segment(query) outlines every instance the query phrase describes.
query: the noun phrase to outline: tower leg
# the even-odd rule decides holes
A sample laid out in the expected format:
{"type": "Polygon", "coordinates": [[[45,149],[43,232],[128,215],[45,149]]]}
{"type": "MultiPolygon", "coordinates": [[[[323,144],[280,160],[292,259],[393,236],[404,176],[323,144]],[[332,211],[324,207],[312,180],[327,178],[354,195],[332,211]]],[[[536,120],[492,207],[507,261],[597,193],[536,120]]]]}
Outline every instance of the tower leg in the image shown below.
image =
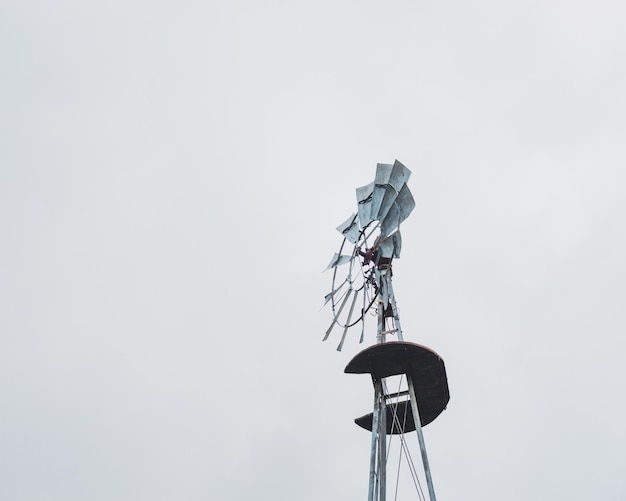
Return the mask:
{"type": "Polygon", "coordinates": [[[377,497],[376,495],[377,485],[376,479],[377,475],[377,453],[379,437],[379,428],[380,404],[382,392],[382,385],[381,381],[375,381],[374,386],[375,394],[373,415],[371,448],[370,459],[369,490],[368,497],[368,501],[376,501],[377,497]]]}
{"type": "Polygon", "coordinates": [[[379,438],[379,475],[378,473],[379,481],[379,490],[380,492],[379,501],[386,501],[386,471],[387,451],[386,442],[387,416],[385,396],[382,389],[382,383],[378,382],[381,386],[379,412],[380,412],[378,432],[379,438]]]}
{"type": "Polygon", "coordinates": [[[427,482],[430,501],[436,501],[434,489],[424,440],[422,430],[420,416],[414,387],[412,379],[408,374],[407,379],[410,398],[416,430],[419,442],[422,459],[427,482]]]}
{"type": "Polygon", "coordinates": [[[392,284],[391,278],[390,276],[388,281],[389,295],[389,301],[392,307],[393,314],[397,331],[397,338],[399,341],[403,341],[403,334],[401,326],[396,302],[392,284]]]}

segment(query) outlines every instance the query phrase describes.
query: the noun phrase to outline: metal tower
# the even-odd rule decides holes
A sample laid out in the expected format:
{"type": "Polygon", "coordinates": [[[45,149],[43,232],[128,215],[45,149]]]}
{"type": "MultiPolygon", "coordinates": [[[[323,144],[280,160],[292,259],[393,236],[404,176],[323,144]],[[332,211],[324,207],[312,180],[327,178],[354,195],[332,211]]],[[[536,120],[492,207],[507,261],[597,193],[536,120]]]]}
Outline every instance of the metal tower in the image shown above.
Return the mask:
{"type": "MultiPolygon", "coordinates": [[[[409,169],[396,160],[394,164],[377,164],[375,181],[356,190],[358,210],[336,229],[344,236],[340,250],[333,257],[327,269],[333,269],[332,291],[325,296],[325,304],[331,302],[334,319],[323,338],[327,339],[336,325],[344,329],[337,350],[341,350],[350,327],[361,325],[360,343],[364,340],[366,324],[371,316],[376,324],[376,343],[357,354],[346,366],[345,372],[352,374],[370,374],[374,388],[374,401],[373,412],[355,419],[356,424],[372,433],[371,444],[368,501],[386,501],[387,491],[388,436],[399,436],[401,452],[412,467],[412,463],[405,434],[416,431],[430,501],[436,500],[422,428],[433,421],[446,407],[450,397],[444,363],[438,354],[424,346],[404,341],[392,281],[392,260],[400,257],[401,243],[400,225],[414,209],[415,203],[406,183],[411,173],[409,169]],[[390,391],[389,379],[400,380],[398,391],[390,391]],[[361,303],[360,313],[355,316],[355,305],[361,303]],[[351,254],[343,249],[352,244],[351,254]],[[350,309],[345,313],[345,307],[350,301],[350,309]],[[407,389],[401,389],[404,381],[407,389]]],[[[416,470],[409,468],[417,489],[418,499],[425,499],[416,470]]]]}

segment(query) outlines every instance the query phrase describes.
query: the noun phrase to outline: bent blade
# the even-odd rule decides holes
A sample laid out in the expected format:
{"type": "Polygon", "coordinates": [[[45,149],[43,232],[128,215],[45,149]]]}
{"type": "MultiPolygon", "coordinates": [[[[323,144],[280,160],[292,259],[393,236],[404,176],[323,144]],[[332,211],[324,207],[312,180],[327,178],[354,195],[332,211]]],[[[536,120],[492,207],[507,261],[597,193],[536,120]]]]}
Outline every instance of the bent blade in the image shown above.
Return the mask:
{"type": "Polygon", "coordinates": [[[383,258],[392,258],[394,249],[393,238],[387,237],[380,242],[378,248],[379,246],[380,256],[383,258]]]}
{"type": "Polygon", "coordinates": [[[358,240],[360,233],[358,221],[358,216],[353,213],[350,217],[336,228],[347,240],[355,245],[358,240]]]}
{"type": "Polygon", "coordinates": [[[324,306],[333,298],[336,293],[340,291],[349,280],[349,278],[346,278],[342,283],[324,297],[324,306]]]}
{"type": "Polygon", "coordinates": [[[329,336],[335,324],[338,323],[338,317],[341,313],[348,299],[353,291],[353,289],[348,289],[348,291],[346,294],[338,311],[334,316],[333,320],[331,324],[327,330],[323,339],[324,342],[329,336]]]}
{"type": "Polygon", "coordinates": [[[373,219],[371,215],[371,205],[374,186],[374,182],[367,185],[357,188],[356,192],[358,208],[358,215],[361,227],[367,226],[373,219]]]}
{"type": "Polygon", "coordinates": [[[327,267],[324,271],[339,266],[348,262],[352,259],[352,256],[348,255],[341,255],[337,253],[336,252],[331,260],[331,261],[327,267]]]}
{"type": "Polygon", "coordinates": [[[411,175],[411,171],[400,162],[396,159],[391,170],[389,177],[388,183],[394,188],[396,192],[400,191],[403,185],[405,185],[411,175]]]}
{"type": "Polygon", "coordinates": [[[342,348],[344,343],[354,309],[356,301],[358,297],[358,292],[355,292],[349,312],[345,325],[343,333],[339,344],[337,348],[337,351],[341,351],[342,348]]]}
{"type": "Polygon", "coordinates": [[[392,236],[394,243],[394,257],[396,258],[400,258],[401,249],[402,245],[402,237],[400,231],[401,230],[397,230],[392,236]]]}
{"type": "Polygon", "coordinates": [[[391,206],[384,219],[381,224],[381,233],[387,236],[391,234],[399,225],[401,221],[400,211],[399,210],[398,205],[395,201],[391,206]]]}
{"type": "Polygon", "coordinates": [[[396,200],[401,216],[401,222],[405,220],[411,213],[415,207],[415,201],[410,190],[406,184],[405,184],[399,192],[396,200]]]}
{"type": "Polygon", "coordinates": [[[383,191],[383,196],[377,212],[376,219],[381,222],[384,221],[393,205],[398,195],[398,193],[393,186],[388,184],[381,188],[385,191],[383,191]]]}
{"type": "Polygon", "coordinates": [[[375,178],[375,184],[389,184],[391,177],[392,171],[395,165],[389,164],[385,164],[377,163],[377,166],[375,178]]]}
{"type": "Polygon", "coordinates": [[[385,194],[385,190],[388,185],[393,165],[387,164],[382,164],[378,163],[377,167],[372,196],[371,215],[372,219],[380,220],[380,210],[385,194]]]}

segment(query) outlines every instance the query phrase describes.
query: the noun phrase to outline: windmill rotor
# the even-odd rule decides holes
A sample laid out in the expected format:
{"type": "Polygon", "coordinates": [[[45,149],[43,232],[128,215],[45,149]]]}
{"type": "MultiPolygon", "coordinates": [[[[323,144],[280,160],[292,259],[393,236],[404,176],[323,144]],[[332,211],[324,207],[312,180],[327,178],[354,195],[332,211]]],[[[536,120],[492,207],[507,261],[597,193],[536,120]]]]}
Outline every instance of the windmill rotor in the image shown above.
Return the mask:
{"type": "Polygon", "coordinates": [[[360,343],[364,340],[365,319],[376,303],[377,298],[381,297],[386,311],[389,307],[389,282],[392,259],[400,257],[402,239],[399,226],[408,217],[415,206],[414,200],[406,183],[412,173],[409,169],[396,160],[393,164],[377,164],[375,179],[369,184],[356,189],[357,212],[352,214],[335,229],[344,237],[338,252],[334,254],[327,268],[333,270],[332,289],[325,297],[325,305],[330,301],[334,319],[323,340],[328,338],[333,328],[337,326],[344,329],[342,337],[337,349],[341,351],[349,328],[362,324],[360,343]],[[344,252],[344,248],[350,249],[350,253],[344,252]],[[360,311],[354,311],[359,304],[360,311]]]}

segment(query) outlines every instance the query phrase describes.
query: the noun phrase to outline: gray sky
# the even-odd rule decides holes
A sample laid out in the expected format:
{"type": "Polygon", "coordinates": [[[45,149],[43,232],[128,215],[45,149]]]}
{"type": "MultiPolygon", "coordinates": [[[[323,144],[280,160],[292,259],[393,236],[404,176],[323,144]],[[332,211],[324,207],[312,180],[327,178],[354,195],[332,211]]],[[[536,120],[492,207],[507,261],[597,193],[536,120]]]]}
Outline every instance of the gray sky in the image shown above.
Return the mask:
{"type": "Polygon", "coordinates": [[[434,348],[446,361],[451,397],[449,407],[425,432],[438,500],[624,500],[626,459],[624,339],[626,102],[625,5],[619,1],[275,2],[3,1],[0,5],[0,269],[0,498],[8,500],[275,500],[365,499],[370,436],[351,421],[371,408],[372,390],[367,377],[343,375],[344,365],[360,348],[354,332],[340,354],[321,339],[331,317],[321,300],[330,289],[330,275],[321,272],[341,242],[334,228],[355,210],[354,189],[373,180],[376,163],[398,159],[414,171],[409,183],[418,207],[403,226],[403,256],[394,266],[394,282],[406,338],[434,348]]]}

